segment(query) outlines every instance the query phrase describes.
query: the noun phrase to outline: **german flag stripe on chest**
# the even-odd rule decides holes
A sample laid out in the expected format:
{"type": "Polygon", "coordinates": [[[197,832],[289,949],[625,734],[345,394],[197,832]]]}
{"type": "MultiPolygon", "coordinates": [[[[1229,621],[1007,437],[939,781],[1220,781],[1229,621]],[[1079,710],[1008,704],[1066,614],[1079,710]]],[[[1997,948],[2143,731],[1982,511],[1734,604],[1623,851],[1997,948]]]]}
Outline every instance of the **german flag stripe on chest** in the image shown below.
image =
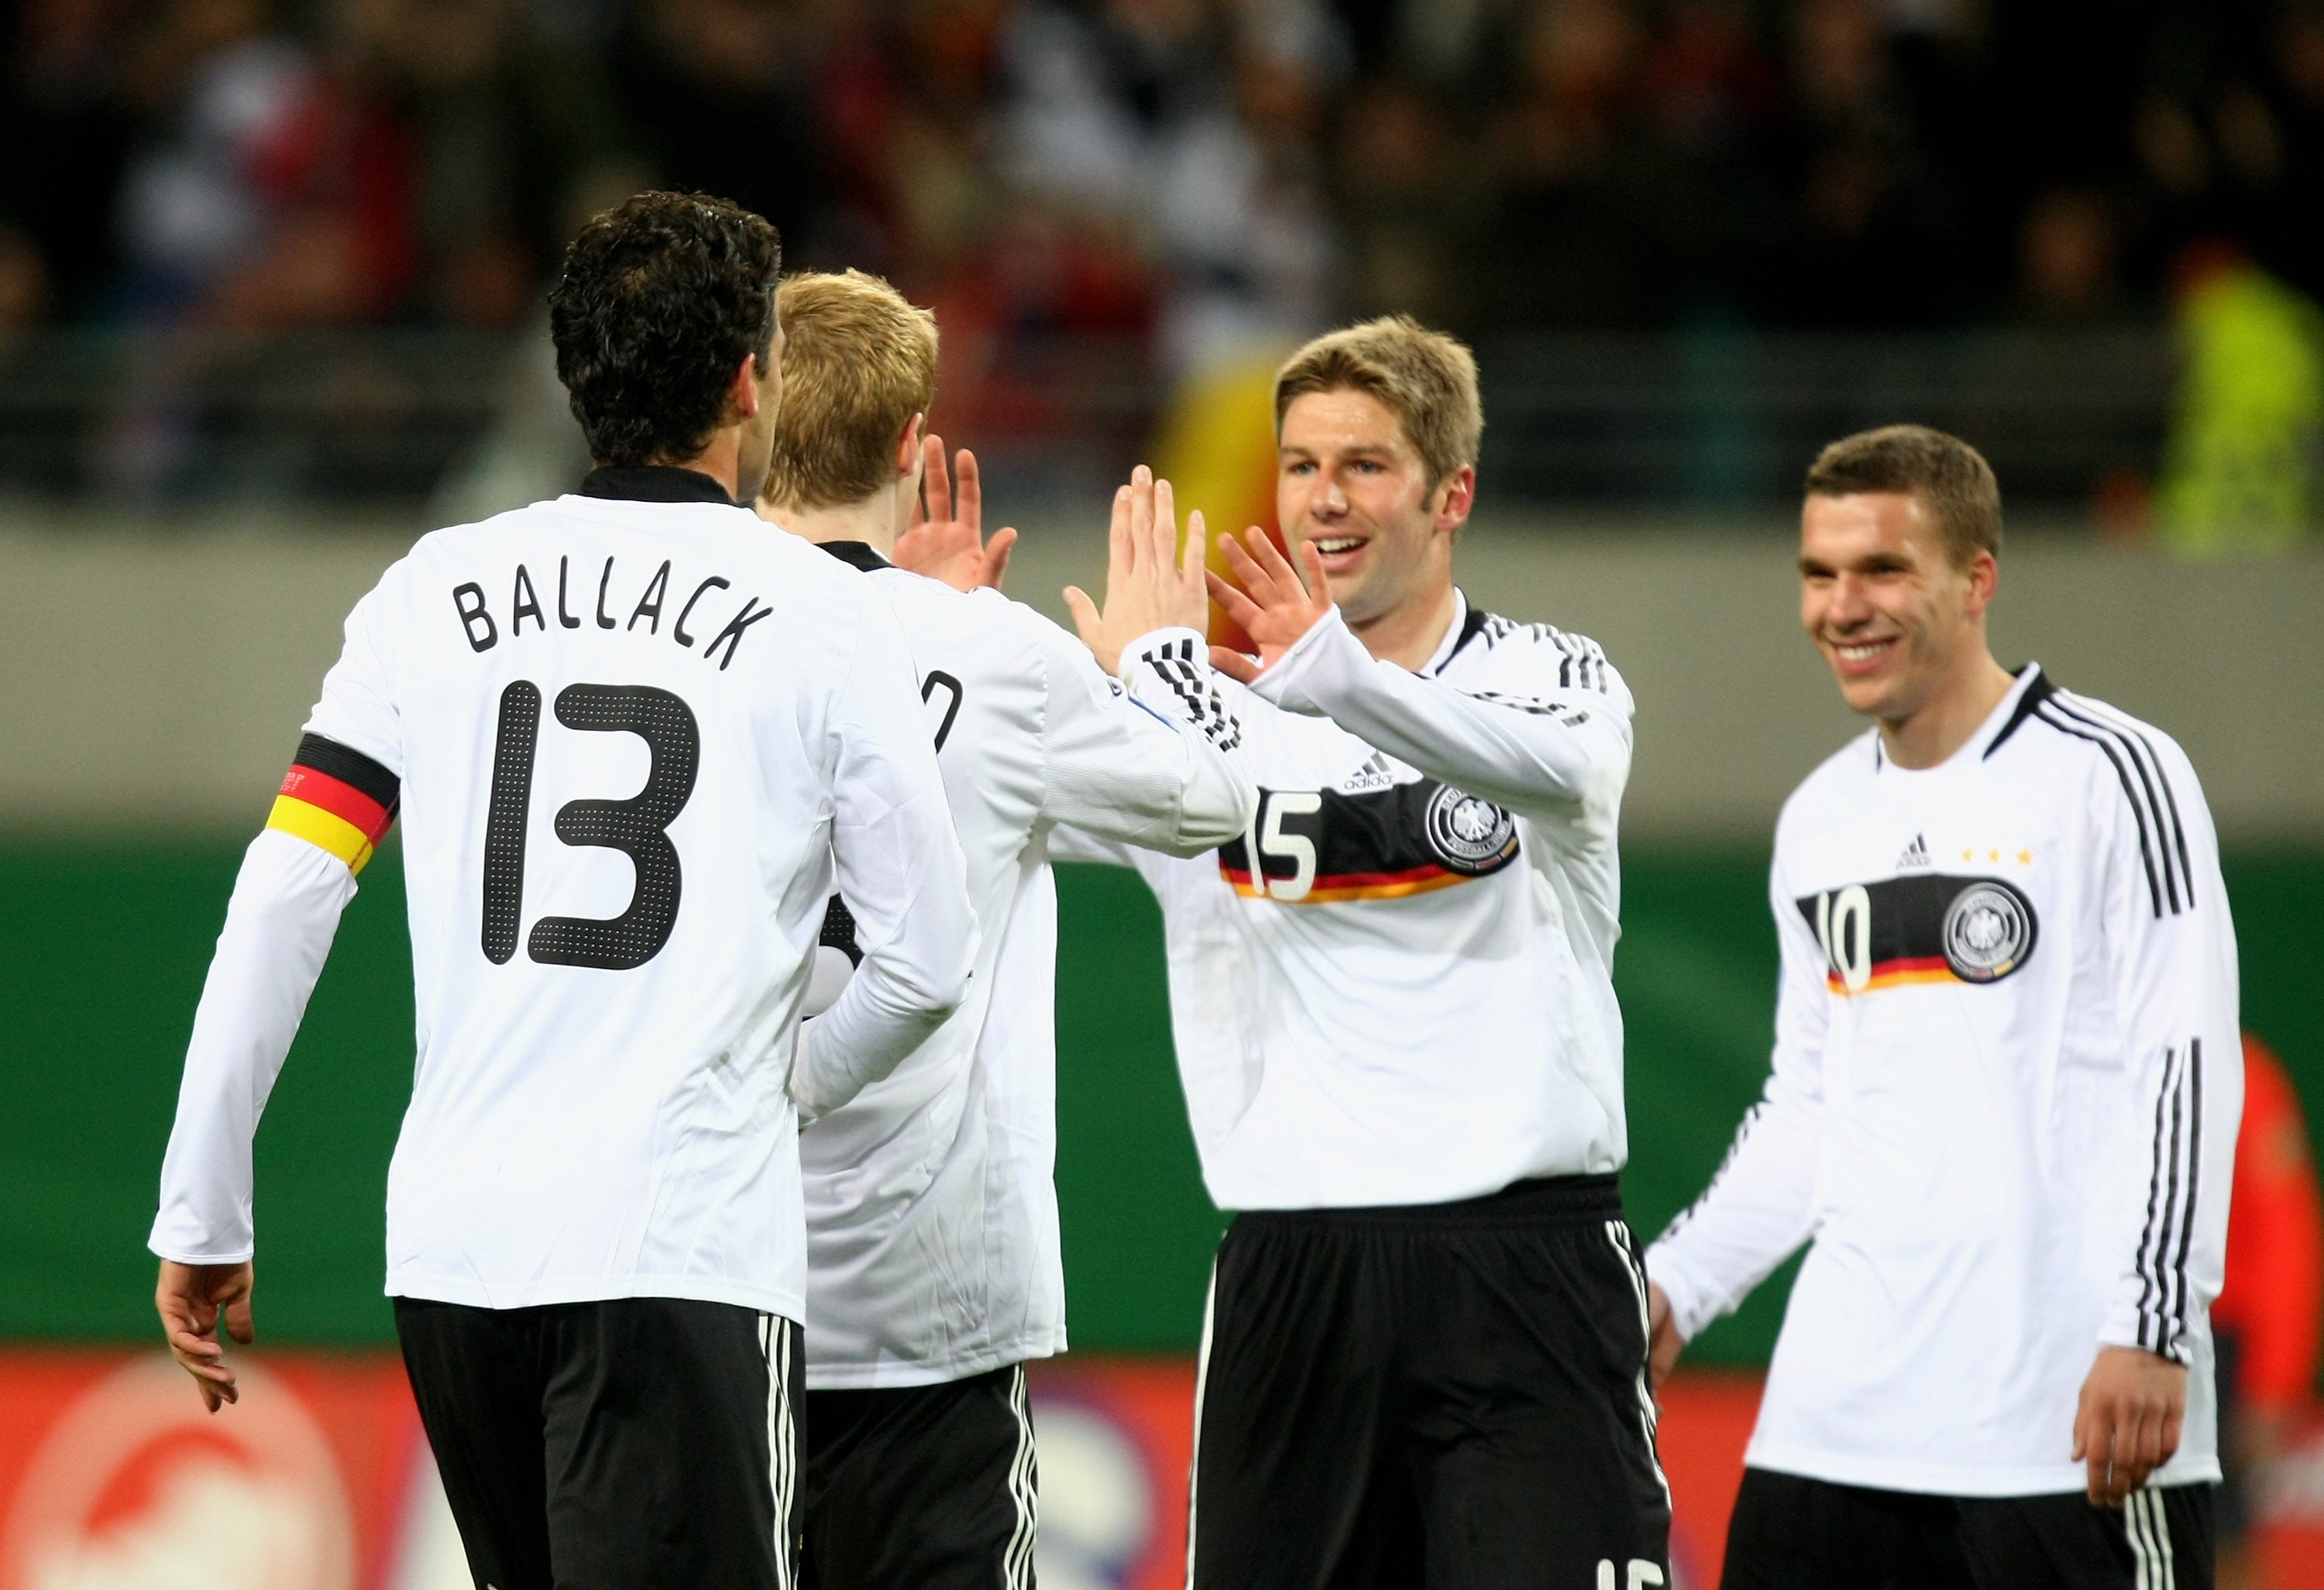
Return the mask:
{"type": "Polygon", "coordinates": [[[267,826],[293,835],[335,855],[359,875],[394,821],[401,786],[396,776],[373,758],[334,740],[310,733],[304,736],[270,813],[267,826]]]}
{"type": "Polygon", "coordinates": [[[1794,901],[1824,952],[1829,991],[1845,997],[1911,984],[1991,984],[2022,968],[2035,951],[2040,928],[2032,901],[2017,886],[1999,878],[1919,873],[1821,891],[1794,901]]]}

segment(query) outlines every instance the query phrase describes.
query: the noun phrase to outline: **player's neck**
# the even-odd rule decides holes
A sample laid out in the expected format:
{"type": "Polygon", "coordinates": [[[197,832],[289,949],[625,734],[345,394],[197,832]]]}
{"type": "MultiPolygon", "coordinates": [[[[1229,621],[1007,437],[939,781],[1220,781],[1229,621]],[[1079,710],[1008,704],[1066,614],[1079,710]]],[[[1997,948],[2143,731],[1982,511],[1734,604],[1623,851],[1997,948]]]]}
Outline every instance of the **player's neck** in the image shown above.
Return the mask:
{"type": "Polygon", "coordinates": [[[1435,654],[1450,629],[1459,604],[1449,573],[1442,587],[1431,593],[1417,594],[1381,616],[1361,622],[1350,621],[1350,630],[1375,657],[1393,663],[1417,673],[1435,654]]]}
{"type": "Polygon", "coordinates": [[[741,427],[724,427],[714,432],[708,446],[702,454],[688,459],[658,458],[654,462],[666,466],[686,469],[706,475],[717,483],[729,498],[739,501],[741,466],[740,462],[741,427]]]}
{"type": "Polygon", "coordinates": [[[812,543],[857,542],[868,545],[883,557],[892,558],[897,534],[896,492],[891,487],[853,503],[829,507],[800,508],[760,500],[754,506],[761,517],[812,543]]]}
{"type": "Polygon", "coordinates": [[[1998,665],[1986,648],[1978,646],[1916,712],[1898,720],[1881,719],[1878,725],[1886,755],[1895,767],[1914,770],[1934,767],[1947,760],[1972,738],[2015,685],[2015,677],[1998,665]]]}

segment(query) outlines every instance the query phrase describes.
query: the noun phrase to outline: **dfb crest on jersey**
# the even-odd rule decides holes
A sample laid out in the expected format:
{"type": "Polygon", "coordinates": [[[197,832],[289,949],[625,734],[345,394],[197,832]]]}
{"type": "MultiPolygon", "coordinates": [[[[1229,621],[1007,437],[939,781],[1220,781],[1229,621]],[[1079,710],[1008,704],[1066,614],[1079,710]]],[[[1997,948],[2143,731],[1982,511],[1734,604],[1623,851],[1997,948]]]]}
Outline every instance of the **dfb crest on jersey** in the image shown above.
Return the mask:
{"type": "Polygon", "coordinates": [[[1505,863],[1517,848],[1514,817],[1501,806],[1447,786],[1438,790],[1429,804],[1425,819],[1429,846],[1450,870],[1474,875],[1492,870],[1505,863]]]}
{"type": "Polygon", "coordinates": [[[1968,982],[1988,983],[2005,978],[2024,963],[2035,936],[2035,919],[2029,902],[2013,886],[1997,879],[1983,879],[1964,887],[1947,907],[1941,932],[1946,962],[1956,976],[1968,982]]]}

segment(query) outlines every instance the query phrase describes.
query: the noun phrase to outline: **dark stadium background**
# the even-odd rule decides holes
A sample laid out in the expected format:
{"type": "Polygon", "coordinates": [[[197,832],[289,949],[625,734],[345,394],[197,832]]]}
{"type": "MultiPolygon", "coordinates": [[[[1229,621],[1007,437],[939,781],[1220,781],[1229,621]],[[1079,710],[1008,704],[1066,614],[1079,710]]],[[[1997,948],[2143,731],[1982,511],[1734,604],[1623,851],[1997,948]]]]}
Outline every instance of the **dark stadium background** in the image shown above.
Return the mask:
{"type": "MultiPolygon", "coordinates": [[[[1792,624],[1788,536],[1803,466],[1833,436],[1902,418],[1953,428],[1993,457],[2010,511],[2000,638],[2184,740],[2218,813],[2243,958],[2245,1016],[2324,1112],[2324,6],[2309,0],[152,0],[0,3],[0,1590],[18,1584],[51,1471],[88,1387],[152,1353],[146,1229],[186,1033],[241,846],[259,821],[346,604],[416,533],[566,488],[586,463],[546,360],[539,295],[562,240],[592,207],[646,183],[713,189],[765,209],[799,266],[875,269],[940,314],[946,354],[935,427],[983,459],[993,521],[1026,530],[1011,591],[1055,613],[1056,586],[1096,574],[1096,505],[1133,461],[1152,459],[1226,525],[1268,512],[1267,372],[1289,343],[1350,316],[1407,309],[1473,341],[1489,421],[1462,582],[1486,605],[1596,634],[1638,693],[1640,760],[1626,809],[1619,986],[1628,1024],[1631,1218],[1649,1236],[1704,1183],[1765,1072],[1774,989],[1765,845],[1781,795],[1853,729],[1792,624]]],[[[1052,1585],[1164,1583],[1182,1374],[1221,1218],[1203,1194],[1169,1052],[1155,907],[1129,875],[1061,868],[1059,1167],[1074,1363],[1044,1393],[1052,1585]],[[1135,1425],[1152,1491],[1139,1539],[1100,1537],[1075,1495],[1135,1425]]],[[[408,1088],[413,1016],[395,843],[369,869],[259,1137],[260,1321],[269,1356],[338,1443],[355,1539],[352,1585],[420,1590],[403,1493],[380,1248],[384,1169],[408,1088]]],[[[1693,1346],[1664,1442],[1675,1454],[1723,1395],[1722,1455],[1680,1476],[1682,1526],[1718,1487],[1780,1316],[1785,1273],[1693,1346]]],[[[2288,1455],[2270,1520],[2284,1553],[2324,1549],[2324,1438],[2288,1455]]]]}

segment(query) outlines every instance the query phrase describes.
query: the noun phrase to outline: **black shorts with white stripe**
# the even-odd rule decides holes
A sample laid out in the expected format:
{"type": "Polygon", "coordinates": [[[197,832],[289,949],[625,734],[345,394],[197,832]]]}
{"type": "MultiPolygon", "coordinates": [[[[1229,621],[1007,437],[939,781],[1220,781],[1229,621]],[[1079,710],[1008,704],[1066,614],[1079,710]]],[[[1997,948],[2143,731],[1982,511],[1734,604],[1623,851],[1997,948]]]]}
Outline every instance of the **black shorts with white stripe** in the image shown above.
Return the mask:
{"type": "Polygon", "coordinates": [[[1488,1197],[1440,1205],[1247,1213],[1237,1216],[1220,1245],[1199,1369],[1189,1555],[1193,1590],[1562,1590],[1612,1584],[1626,1590],[1668,1583],[1669,1497],[1654,1449],[1654,1405],[1646,1388],[1646,1283],[1612,1175],[1525,1181],[1488,1197]]]}
{"type": "Polygon", "coordinates": [[[797,1324],[738,1305],[685,1300],[626,1299],[500,1310],[399,1297],[394,1310],[407,1370],[476,1586],[504,1590],[792,1590],[798,1583],[798,1405],[805,1390],[797,1324]]]}
{"type": "Polygon", "coordinates": [[[1010,1365],[959,1380],[918,1387],[807,1392],[803,1584],[806,1590],[1032,1590],[1038,1477],[1023,1366],[1010,1365]]]}
{"type": "Polygon", "coordinates": [[[1877,1490],[1749,1467],[1746,1471],[1729,1532],[1721,1590],[1832,1590],[1844,1586],[1892,1586],[1895,1590],[2210,1590],[2214,1583],[2214,1485],[2199,1484],[2142,1489],[2120,1511],[2094,1507],[2081,1493],[2006,1498],[1955,1498],[1877,1490]]]}

